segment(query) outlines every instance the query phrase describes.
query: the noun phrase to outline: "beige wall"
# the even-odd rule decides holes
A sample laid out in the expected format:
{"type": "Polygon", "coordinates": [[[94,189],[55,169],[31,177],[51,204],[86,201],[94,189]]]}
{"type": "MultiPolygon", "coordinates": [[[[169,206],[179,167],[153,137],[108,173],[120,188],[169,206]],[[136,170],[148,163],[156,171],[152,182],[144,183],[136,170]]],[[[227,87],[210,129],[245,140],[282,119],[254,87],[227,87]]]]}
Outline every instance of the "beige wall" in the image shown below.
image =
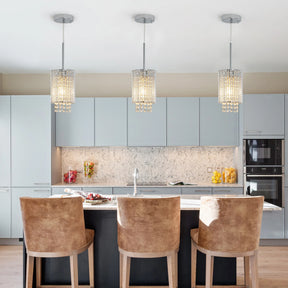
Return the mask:
{"type": "MultiPolygon", "coordinates": [[[[193,73],[191,74],[157,74],[157,96],[162,97],[183,96],[181,97],[198,96],[217,96],[217,73],[193,73]]],[[[130,74],[109,74],[76,74],[76,97],[129,97],[131,93],[131,83],[130,74]]],[[[2,95],[34,95],[49,94],[49,74],[0,74],[0,90],[2,95]]],[[[243,82],[244,94],[277,93],[288,93],[288,73],[245,73],[243,82]]]]}

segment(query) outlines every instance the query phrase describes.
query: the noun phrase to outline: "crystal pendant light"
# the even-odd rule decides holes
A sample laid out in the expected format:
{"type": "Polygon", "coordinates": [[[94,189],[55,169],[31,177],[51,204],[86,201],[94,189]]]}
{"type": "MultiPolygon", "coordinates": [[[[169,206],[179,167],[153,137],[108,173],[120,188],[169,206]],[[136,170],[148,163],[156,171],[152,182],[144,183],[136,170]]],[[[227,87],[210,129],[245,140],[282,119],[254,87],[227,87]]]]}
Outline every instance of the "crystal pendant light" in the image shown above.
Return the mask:
{"type": "Polygon", "coordinates": [[[51,103],[54,104],[54,108],[55,112],[71,112],[71,104],[75,102],[75,75],[74,70],[64,69],[64,24],[73,22],[74,18],[72,15],[64,14],[58,14],[53,17],[54,21],[63,25],[62,57],[62,68],[53,70],[50,71],[50,85],[51,103]]]}
{"type": "Polygon", "coordinates": [[[232,23],[241,23],[241,16],[232,14],[224,14],[221,18],[224,23],[230,23],[230,41],[229,45],[230,55],[229,59],[230,65],[228,69],[219,70],[218,75],[218,102],[222,104],[222,112],[238,112],[239,103],[242,103],[243,96],[242,87],[242,78],[241,71],[237,69],[232,70],[232,23]]]}
{"type": "Polygon", "coordinates": [[[136,104],[136,112],[152,112],[152,106],[156,101],[156,85],[155,81],[156,75],[156,70],[146,69],[145,64],[145,30],[146,26],[145,24],[154,22],[155,18],[153,15],[147,14],[140,14],[135,16],[135,21],[138,23],[142,23],[144,27],[143,55],[143,69],[132,70],[132,102],[136,104]]]}

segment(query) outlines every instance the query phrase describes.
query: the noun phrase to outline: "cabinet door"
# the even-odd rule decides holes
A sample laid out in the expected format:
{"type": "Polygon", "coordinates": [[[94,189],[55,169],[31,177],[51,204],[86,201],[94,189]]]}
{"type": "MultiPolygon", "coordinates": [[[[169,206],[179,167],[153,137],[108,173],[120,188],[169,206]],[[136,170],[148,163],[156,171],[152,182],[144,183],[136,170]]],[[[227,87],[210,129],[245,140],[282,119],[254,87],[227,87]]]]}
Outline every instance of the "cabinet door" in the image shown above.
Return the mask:
{"type": "Polygon", "coordinates": [[[6,186],[6,187],[10,186],[10,131],[10,96],[0,96],[0,136],[1,134],[0,141],[0,148],[1,146],[0,153],[0,186],[6,186]]]}
{"type": "Polygon", "coordinates": [[[127,146],[127,98],[95,98],[95,146],[127,146]]]}
{"type": "Polygon", "coordinates": [[[6,188],[0,188],[0,238],[9,238],[11,237],[10,233],[11,229],[11,194],[10,189],[6,188]]]}
{"type": "Polygon", "coordinates": [[[263,239],[283,239],[284,237],[284,209],[280,210],[282,211],[263,211],[262,222],[260,238],[263,239]]]}
{"type": "Polygon", "coordinates": [[[166,146],[166,98],[157,98],[156,103],[152,107],[152,112],[136,112],[135,105],[130,98],[128,101],[128,146],[166,146]]]}
{"type": "Polygon", "coordinates": [[[116,195],[132,195],[134,191],[134,188],[132,187],[113,187],[113,194],[116,195]]]}
{"type": "Polygon", "coordinates": [[[107,195],[111,195],[112,193],[112,187],[83,187],[83,191],[88,192],[102,194],[107,195]]]}
{"type": "Polygon", "coordinates": [[[217,97],[201,97],[200,100],[200,145],[209,146],[235,146],[239,145],[239,141],[238,136],[239,132],[238,123],[238,113],[226,112],[222,112],[222,107],[218,101],[217,97]]]}
{"type": "Polygon", "coordinates": [[[137,186],[137,193],[140,195],[144,195],[142,196],[149,195],[180,195],[181,193],[181,188],[177,187],[171,187],[167,188],[163,187],[143,187],[139,186],[138,188],[137,186]]]}
{"type": "MultiPolygon", "coordinates": [[[[285,130],[285,146],[284,150],[285,156],[285,178],[284,176],[285,182],[285,186],[287,186],[288,188],[288,95],[285,95],[285,130]]],[[[287,220],[287,224],[288,226],[288,222],[287,220]]],[[[287,195],[288,197],[288,194],[286,194],[287,195]]],[[[288,219],[287,217],[286,219],[288,219]]],[[[287,234],[288,235],[288,231],[287,234]]],[[[288,238],[288,236],[286,237],[288,238]]]]}
{"type": "Polygon", "coordinates": [[[12,230],[11,237],[14,238],[22,238],[23,236],[22,214],[21,213],[19,197],[30,197],[45,198],[50,196],[51,194],[51,189],[49,188],[12,188],[12,230]]]}
{"type": "Polygon", "coordinates": [[[212,193],[212,188],[208,187],[182,187],[182,194],[185,195],[200,195],[198,196],[207,195],[211,195],[212,193]]]}
{"type": "Polygon", "coordinates": [[[228,187],[230,188],[224,187],[214,187],[213,190],[213,194],[217,195],[221,194],[236,195],[243,195],[244,193],[244,188],[242,187],[228,187]]]}
{"type": "Polygon", "coordinates": [[[70,113],[56,113],[56,146],[94,146],[94,98],[76,98],[75,104],[73,104],[70,113]]]}
{"type": "Polygon", "coordinates": [[[51,111],[50,96],[47,95],[43,96],[11,96],[11,125],[12,159],[12,186],[16,187],[31,186],[47,186],[51,185],[51,111]]]}
{"type": "Polygon", "coordinates": [[[172,98],[167,98],[167,146],[195,146],[199,145],[199,98],[191,97],[174,97],[172,98]]]}
{"type": "Polygon", "coordinates": [[[256,136],[259,138],[272,138],[282,138],[284,135],[284,94],[251,94],[249,95],[244,95],[243,111],[244,121],[243,125],[244,135],[245,138],[252,138],[256,136]]]}

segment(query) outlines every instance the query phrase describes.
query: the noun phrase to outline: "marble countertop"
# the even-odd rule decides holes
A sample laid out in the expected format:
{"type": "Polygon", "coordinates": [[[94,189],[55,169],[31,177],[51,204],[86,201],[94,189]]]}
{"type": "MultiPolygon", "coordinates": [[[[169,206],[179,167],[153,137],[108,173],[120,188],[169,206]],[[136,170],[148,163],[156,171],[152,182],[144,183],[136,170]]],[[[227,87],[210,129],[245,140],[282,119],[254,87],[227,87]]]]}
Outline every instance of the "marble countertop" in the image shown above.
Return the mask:
{"type": "MultiPolygon", "coordinates": [[[[88,204],[83,202],[83,206],[84,210],[117,210],[117,197],[106,203],[95,205],[88,204]]],[[[200,210],[200,199],[198,198],[199,199],[194,198],[189,195],[189,197],[185,197],[181,196],[180,207],[181,205],[181,210],[200,210]]],[[[264,203],[263,211],[280,211],[284,208],[281,208],[272,204],[265,202],[264,203]]],[[[155,196],[150,198],[157,198],[156,194],[155,196]]],[[[160,195],[157,197],[161,197],[160,195]]],[[[149,198],[151,197],[147,197],[145,198],[149,198]]],[[[117,196],[120,197],[122,196],[117,196]]],[[[237,196],[240,197],[242,196],[237,196]]]]}
{"type": "MultiPolygon", "coordinates": [[[[239,187],[243,187],[243,185],[237,183],[231,184],[226,184],[218,183],[220,184],[206,183],[199,183],[191,185],[157,185],[150,184],[152,185],[141,185],[140,183],[136,185],[141,188],[148,187],[157,187],[161,188],[161,187],[165,188],[178,187],[193,187],[202,188],[207,187],[218,188],[216,187],[222,188],[226,187],[228,188],[235,187],[235,188],[239,187]]],[[[72,184],[62,183],[58,183],[54,185],[51,186],[54,187],[71,187],[71,189],[79,187],[107,187],[133,187],[133,185],[122,184],[118,183],[115,184],[111,183],[80,183],[72,184]]]]}

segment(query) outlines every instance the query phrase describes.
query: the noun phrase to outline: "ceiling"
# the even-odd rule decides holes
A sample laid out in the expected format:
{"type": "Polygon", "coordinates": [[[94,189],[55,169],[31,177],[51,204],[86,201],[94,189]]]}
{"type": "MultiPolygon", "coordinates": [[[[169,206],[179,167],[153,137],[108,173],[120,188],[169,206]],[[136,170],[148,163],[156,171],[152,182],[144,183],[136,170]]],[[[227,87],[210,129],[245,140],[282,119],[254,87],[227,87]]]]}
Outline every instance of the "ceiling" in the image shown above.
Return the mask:
{"type": "Polygon", "coordinates": [[[233,25],[233,59],[232,68],[237,68],[245,72],[288,72],[288,0],[237,0],[177,0],[46,0],[2,0],[0,15],[0,73],[47,73],[51,69],[58,69],[61,65],[62,26],[52,21],[52,15],[59,13],[69,13],[74,15],[75,22],[65,25],[65,67],[71,69],[75,69],[77,73],[129,73],[133,69],[140,69],[142,64],[143,25],[134,22],[133,16],[140,13],[154,14],[157,20],[152,24],[147,24],[146,35],[146,66],[160,73],[212,73],[229,67],[229,25],[221,22],[220,16],[229,12],[242,15],[242,23],[233,25]]]}

